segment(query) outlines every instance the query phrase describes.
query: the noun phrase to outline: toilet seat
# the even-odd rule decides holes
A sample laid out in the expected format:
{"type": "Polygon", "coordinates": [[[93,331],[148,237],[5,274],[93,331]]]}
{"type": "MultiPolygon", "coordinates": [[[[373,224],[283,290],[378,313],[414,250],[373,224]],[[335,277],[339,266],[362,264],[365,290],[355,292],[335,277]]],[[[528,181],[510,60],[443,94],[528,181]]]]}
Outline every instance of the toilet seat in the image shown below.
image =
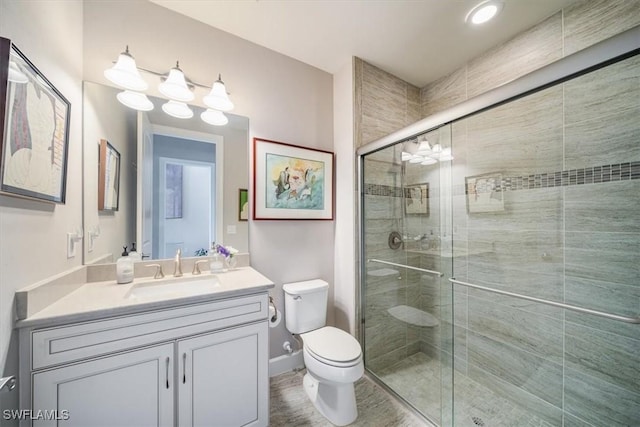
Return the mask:
{"type": "Polygon", "coordinates": [[[328,326],[301,334],[305,348],[309,355],[321,362],[331,366],[346,368],[356,365],[361,362],[362,354],[360,344],[353,336],[335,327],[328,326]]]}

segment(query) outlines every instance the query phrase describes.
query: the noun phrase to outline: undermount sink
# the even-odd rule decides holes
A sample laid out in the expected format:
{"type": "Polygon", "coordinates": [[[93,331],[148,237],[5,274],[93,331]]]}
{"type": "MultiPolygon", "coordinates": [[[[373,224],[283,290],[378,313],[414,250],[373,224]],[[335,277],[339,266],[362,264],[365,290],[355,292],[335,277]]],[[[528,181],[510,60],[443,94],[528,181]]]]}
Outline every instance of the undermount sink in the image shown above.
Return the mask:
{"type": "Polygon", "coordinates": [[[135,284],[124,298],[131,299],[153,299],[173,296],[177,297],[197,295],[211,292],[220,287],[220,283],[217,277],[213,275],[193,278],[178,278],[165,280],[159,279],[160,280],[135,284]]]}

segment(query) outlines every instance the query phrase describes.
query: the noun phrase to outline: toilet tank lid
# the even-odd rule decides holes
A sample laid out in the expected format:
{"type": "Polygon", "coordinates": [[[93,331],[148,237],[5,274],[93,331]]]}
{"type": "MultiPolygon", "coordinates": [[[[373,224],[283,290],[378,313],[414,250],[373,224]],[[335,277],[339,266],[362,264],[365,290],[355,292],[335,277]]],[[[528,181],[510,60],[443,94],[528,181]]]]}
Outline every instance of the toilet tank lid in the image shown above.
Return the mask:
{"type": "Polygon", "coordinates": [[[329,287],[327,282],[318,278],[313,280],[303,281],[284,284],[282,288],[285,293],[292,295],[298,295],[316,292],[324,289],[329,287]]]}

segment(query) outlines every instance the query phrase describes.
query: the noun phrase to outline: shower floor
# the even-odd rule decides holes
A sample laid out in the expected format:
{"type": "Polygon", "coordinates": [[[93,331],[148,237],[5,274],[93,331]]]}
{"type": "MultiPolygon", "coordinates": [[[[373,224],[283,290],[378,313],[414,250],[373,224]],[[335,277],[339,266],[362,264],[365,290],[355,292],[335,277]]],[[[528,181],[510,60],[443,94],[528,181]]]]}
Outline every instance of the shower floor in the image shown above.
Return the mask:
{"type": "MultiPolygon", "coordinates": [[[[456,427],[554,427],[550,424],[510,401],[497,395],[488,388],[461,373],[456,371],[454,376],[455,392],[454,418],[456,427]]],[[[378,377],[421,412],[439,424],[447,426],[451,426],[450,413],[444,415],[444,422],[440,422],[441,418],[441,382],[440,361],[423,353],[418,352],[395,364],[376,373],[378,377]]]]}

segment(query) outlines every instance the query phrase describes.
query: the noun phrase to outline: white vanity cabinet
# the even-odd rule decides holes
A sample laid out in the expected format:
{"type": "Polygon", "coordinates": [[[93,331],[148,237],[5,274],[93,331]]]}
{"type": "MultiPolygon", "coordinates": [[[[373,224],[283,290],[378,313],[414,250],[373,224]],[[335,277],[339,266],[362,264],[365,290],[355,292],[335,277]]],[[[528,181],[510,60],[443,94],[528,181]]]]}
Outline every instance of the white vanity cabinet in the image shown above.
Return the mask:
{"type": "Polygon", "coordinates": [[[180,340],[177,344],[180,367],[178,382],[178,426],[259,426],[268,424],[268,409],[263,415],[259,411],[267,409],[263,404],[265,399],[257,392],[268,388],[268,376],[261,372],[261,362],[268,359],[267,341],[268,331],[266,322],[244,326],[236,329],[180,340]]]}
{"type": "MultiPolygon", "coordinates": [[[[164,344],[58,368],[33,374],[33,410],[55,410],[60,425],[69,426],[156,426],[174,426],[174,404],[173,369],[174,344],[164,344]]],[[[33,426],[48,425],[58,425],[52,420],[35,420],[33,426]]]]}
{"type": "Polygon", "coordinates": [[[268,297],[265,293],[255,294],[87,322],[68,324],[47,328],[24,328],[20,330],[20,350],[30,366],[21,367],[20,399],[22,409],[31,409],[32,414],[56,419],[22,420],[25,426],[133,426],[139,427],[152,426],[268,426],[268,297]]]}

